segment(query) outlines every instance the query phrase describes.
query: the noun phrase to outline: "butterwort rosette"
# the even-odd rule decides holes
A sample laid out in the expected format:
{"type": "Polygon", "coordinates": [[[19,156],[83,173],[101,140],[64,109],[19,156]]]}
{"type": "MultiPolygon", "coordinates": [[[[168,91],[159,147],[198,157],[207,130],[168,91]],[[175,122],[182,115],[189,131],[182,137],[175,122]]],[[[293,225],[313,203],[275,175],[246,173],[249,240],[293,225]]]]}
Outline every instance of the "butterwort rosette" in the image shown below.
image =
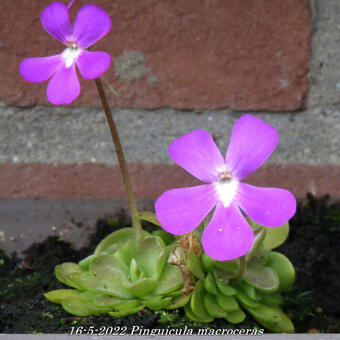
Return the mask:
{"type": "Polygon", "coordinates": [[[96,5],[90,4],[84,6],[79,10],[72,27],[69,16],[69,12],[74,2],[74,0],[67,6],[60,2],[54,2],[44,9],[41,15],[41,24],[48,33],[66,46],[62,53],[46,57],[31,58],[23,60],[20,66],[20,72],[25,80],[35,83],[39,83],[50,79],[47,89],[47,97],[50,102],[55,105],[69,104],[79,96],[81,89],[76,70],[77,68],[84,79],[94,79],[100,77],[108,68],[111,62],[111,58],[109,54],[104,52],[91,52],[87,49],[108,33],[112,27],[109,15],[102,9],[96,5]]]}
{"type": "Polygon", "coordinates": [[[44,295],[50,301],[60,304],[70,314],[81,316],[108,314],[115,317],[121,317],[135,313],[146,308],[151,310],[176,309],[185,305],[190,300],[190,295],[182,295],[183,278],[179,268],[168,263],[169,255],[174,246],[172,236],[165,233],[150,233],[143,231],[143,239],[137,240],[132,228],[122,228],[109,235],[100,242],[92,254],[78,263],[67,262],[55,267],[56,276],[67,288],[50,291],[44,295]]]}
{"type": "Polygon", "coordinates": [[[243,115],[234,125],[229,146],[224,159],[209,132],[202,130],[196,130],[177,139],[169,146],[169,155],[178,164],[195,177],[206,183],[198,186],[168,190],[162,194],[155,203],[155,209],[158,220],[166,231],[175,235],[179,235],[189,233],[199,226],[209,213],[213,211],[212,218],[204,230],[202,237],[202,243],[204,251],[213,258],[220,261],[229,261],[244,255],[251,249],[254,239],[254,233],[243,213],[259,224],[268,227],[278,227],[284,225],[296,212],[296,201],[292,193],[287,190],[279,188],[264,188],[242,183],[243,179],[256,170],[267,160],[276,147],[278,140],[278,133],[275,128],[258,118],[250,115],[243,115]]]}

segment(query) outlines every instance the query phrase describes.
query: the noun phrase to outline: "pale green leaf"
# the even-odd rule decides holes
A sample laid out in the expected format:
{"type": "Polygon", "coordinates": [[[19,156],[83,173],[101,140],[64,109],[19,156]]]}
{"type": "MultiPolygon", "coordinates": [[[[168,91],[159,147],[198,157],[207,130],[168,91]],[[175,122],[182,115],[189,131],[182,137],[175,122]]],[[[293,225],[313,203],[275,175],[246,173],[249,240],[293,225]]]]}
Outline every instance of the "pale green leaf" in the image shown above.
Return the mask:
{"type": "Polygon", "coordinates": [[[215,279],[211,273],[210,274],[209,272],[204,281],[204,287],[208,292],[212,294],[217,295],[217,289],[215,279]]]}
{"type": "Polygon", "coordinates": [[[204,305],[209,315],[214,318],[225,318],[227,315],[227,311],[226,313],[225,309],[221,308],[217,300],[216,296],[209,293],[206,293],[204,297],[204,305]]]}
{"type": "Polygon", "coordinates": [[[235,310],[230,312],[229,311],[225,319],[229,322],[235,324],[236,324],[240,323],[244,321],[246,317],[245,313],[240,309],[235,310]]]}
{"type": "Polygon", "coordinates": [[[172,298],[170,297],[166,297],[164,298],[160,298],[152,300],[149,300],[143,301],[144,306],[152,310],[158,310],[165,309],[170,305],[172,298]]]}
{"type": "Polygon", "coordinates": [[[203,268],[201,262],[200,258],[192,251],[189,251],[188,253],[187,264],[188,268],[190,271],[197,279],[204,280],[204,276],[205,276],[203,268]]]}
{"type": "Polygon", "coordinates": [[[170,293],[182,288],[184,282],[182,273],[178,266],[172,265],[168,263],[166,263],[164,267],[163,271],[156,289],[154,293],[158,295],[161,295],[170,293]]]}
{"type": "Polygon", "coordinates": [[[278,290],[279,286],[279,277],[273,269],[254,264],[247,264],[247,266],[243,278],[246,282],[258,289],[262,291],[273,292],[278,290]]]}
{"type": "Polygon", "coordinates": [[[289,226],[288,222],[282,226],[278,227],[275,227],[267,228],[267,232],[263,242],[264,247],[268,250],[270,250],[279,246],[284,243],[288,236],[289,230],[289,226]]]}
{"type": "Polygon", "coordinates": [[[239,306],[236,300],[233,296],[226,296],[220,293],[217,296],[217,301],[221,308],[223,308],[226,312],[230,313],[229,312],[239,309],[239,306]]]}
{"type": "Polygon", "coordinates": [[[143,297],[151,292],[157,287],[157,283],[158,283],[157,279],[147,278],[142,278],[132,283],[128,281],[126,277],[122,277],[122,284],[125,289],[126,290],[135,296],[139,297],[143,297]]]}
{"type": "Polygon", "coordinates": [[[274,325],[278,324],[281,320],[282,316],[280,312],[278,310],[265,305],[259,304],[257,307],[253,308],[246,305],[244,305],[245,309],[258,321],[261,323],[265,322],[266,324],[270,325],[274,325]]]}
{"type": "Polygon", "coordinates": [[[136,217],[141,220],[149,222],[160,227],[162,227],[162,226],[158,220],[155,213],[146,211],[144,211],[136,214],[136,217]]]}
{"type": "Polygon", "coordinates": [[[277,274],[279,278],[279,290],[285,292],[289,291],[291,288],[295,280],[295,270],[293,266],[289,260],[286,256],[280,253],[271,251],[269,255],[269,259],[267,265],[268,266],[274,270],[277,274]]]}
{"type": "Polygon", "coordinates": [[[118,250],[121,246],[127,242],[127,240],[132,240],[130,241],[135,242],[135,234],[133,229],[131,228],[124,228],[118,230],[104,238],[98,245],[95,250],[94,255],[112,254],[118,250]]]}
{"type": "Polygon", "coordinates": [[[148,236],[140,240],[137,246],[135,258],[138,264],[139,268],[141,268],[145,274],[146,278],[159,279],[162,273],[166,260],[166,252],[165,245],[162,239],[158,237],[154,236],[148,236]]]}
{"type": "Polygon", "coordinates": [[[192,294],[190,306],[193,313],[201,320],[205,322],[209,322],[213,320],[213,319],[208,313],[205,307],[204,306],[204,297],[205,293],[203,284],[200,280],[196,282],[194,290],[192,294]]]}
{"type": "Polygon", "coordinates": [[[165,308],[169,310],[176,309],[177,309],[186,305],[189,301],[191,297],[190,293],[189,295],[182,295],[172,298],[172,300],[169,306],[168,306],[165,308]]]}
{"type": "Polygon", "coordinates": [[[44,296],[51,302],[60,304],[64,298],[75,297],[79,297],[81,296],[81,292],[77,290],[73,289],[57,289],[59,290],[54,290],[47,293],[44,293],[44,296]]]}
{"type": "Polygon", "coordinates": [[[235,294],[236,299],[240,302],[242,306],[246,306],[251,308],[255,308],[259,306],[260,305],[258,301],[250,298],[244,293],[240,291],[237,291],[236,296],[235,294]]]}

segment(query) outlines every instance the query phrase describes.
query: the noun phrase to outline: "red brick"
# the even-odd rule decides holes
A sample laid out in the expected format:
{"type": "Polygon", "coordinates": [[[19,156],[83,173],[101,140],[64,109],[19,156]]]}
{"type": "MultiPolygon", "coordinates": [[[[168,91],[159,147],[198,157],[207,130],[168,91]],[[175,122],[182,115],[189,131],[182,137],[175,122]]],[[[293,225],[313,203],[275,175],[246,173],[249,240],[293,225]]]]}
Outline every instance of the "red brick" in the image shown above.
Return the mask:
{"type": "MultiPolygon", "coordinates": [[[[0,164],[0,198],[110,198],[124,198],[125,194],[118,166],[109,166],[98,164],[68,165],[30,164],[8,164],[0,164]]],[[[335,199],[340,199],[340,166],[332,165],[317,166],[307,165],[267,165],[262,168],[247,178],[247,182],[258,186],[271,187],[281,187],[292,191],[297,198],[304,198],[309,191],[318,196],[329,194],[335,199]]],[[[142,199],[155,199],[166,190],[173,188],[195,185],[200,183],[178,166],[161,164],[150,165],[136,164],[129,164],[130,172],[136,197],[142,199]]]]}
{"type": "MultiPolygon", "coordinates": [[[[302,109],[308,89],[307,71],[310,54],[311,22],[310,0],[173,0],[169,1],[149,0],[98,0],[94,2],[109,12],[115,29],[93,48],[107,51],[115,58],[121,56],[124,51],[140,51],[146,59],[145,67],[158,79],[158,84],[149,85],[147,75],[131,83],[115,78],[113,66],[105,76],[120,94],[120,99],[111,101],[112,106],[149,108],[168,107],[189,109],[200,108],[214,109],[228,107],[239,110],[269,110],[288,111],[302,109]]],[[[13,0],[0,2],[0,19],[2,26],[0,33],[0,77],[2,82],[0,96],[7,105],[47,105],[46,84],[30,84],[20,77],[18,67],[22,59],[60,53],[63,47],[42,29],[39,18],[41,12],[51,1],[13,0]]],[[[82,96],[73,104],[79,106],[100,106],[93,81],[82,81],[82,96]]],[[[74,10],[88,1],[78,0],[74,10]]]]}

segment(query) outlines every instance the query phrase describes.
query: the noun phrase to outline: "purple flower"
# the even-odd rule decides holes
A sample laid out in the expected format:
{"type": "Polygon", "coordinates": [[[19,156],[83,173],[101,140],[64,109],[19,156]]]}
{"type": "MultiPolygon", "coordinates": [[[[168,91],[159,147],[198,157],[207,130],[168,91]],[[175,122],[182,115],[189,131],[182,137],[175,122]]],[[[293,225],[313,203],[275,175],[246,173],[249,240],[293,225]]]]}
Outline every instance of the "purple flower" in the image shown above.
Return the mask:
{"type": "Polygon", "coordinates": [[[283,225],[296,213],[296,201],[293,195],[285,189],[256,187],[240,181],[259,168],[268,158],[276,147],[278,140],[277,130],[260,119],[250,115],[243,115],[234,125],[228,150],[224,159],[209,133],[203,130],[197,130],[183,136],[172,142],[169,148],[170,157],[187,171],[202,181],[208,183],[199,186],[169,190],[162,194],[155,203],[155,210],[158,219],[166,231],[176,235],[188,233],[195,229],[215,206],[213,215],[202,236],[202,242],[204,251],[213,258],[222,261],[235,259],[243,255],[251,248],[254,238],[253,231],[243,215],[240,209],[256,222],[269,227],[275,227],[283,225]]]}
{"type": "MultiPolygon", "coordinates": [[[[85,5],[79,11],[76,17],[72,28],[69,17],[69,8],[64,4],[59,2],[55,2],[45,8],[41,15],[41,23],[45,30],[53,37],[67,46],[61,54],[45,57],[24,59],[20,65],[20,71],[23,77],[28,81],[36,83],[42,82],[51,78],[48,84],[47,91],[48,100],[53,104],[57,105],[64,104],[69,104],[79,96],[80,92],[80,85],[76,71],[76,65],[80,73],[85,79],[95,79],[102,75],[110,65],[111,61],[110,55],[104,52],[90,52],[86,50],[88,48],[108,33],[112,26],[109,15],[102,9],[95,5],[85,5]]],[[[73,1],[70,2],[69,7],[73,6],[73,1]]]]}

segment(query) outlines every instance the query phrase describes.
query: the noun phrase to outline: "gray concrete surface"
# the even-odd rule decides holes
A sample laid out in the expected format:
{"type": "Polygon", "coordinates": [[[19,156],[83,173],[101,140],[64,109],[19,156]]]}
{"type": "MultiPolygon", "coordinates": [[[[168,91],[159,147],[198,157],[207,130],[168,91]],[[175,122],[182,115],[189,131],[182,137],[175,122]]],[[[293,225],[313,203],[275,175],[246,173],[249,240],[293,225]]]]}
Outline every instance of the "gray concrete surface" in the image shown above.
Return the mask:
{"type": "MultiPolygon", "coordinates": [[[[340,164],[340,10],[340,0],[317,0],[312,2],[314,19],[313,26],[312,59],[310,65],[310,79],[311,85],[307,109],[303,112],[293,113],[255,113],[277,128],[280,134],[280,142],[270,161],[274,163],[340,164]]],[[[117,163],[103,113],[100,109],[47,107],[27,108],[16,108],[1,106],[0,111],[0,162],[26,162],[73,163],[96,162],[110,164],[117,163]]],[[[213,134],[222,150],[226,149],[233,123],[242,113],[230,110],[181,111],[165,108],[156,110],[123,110],[115,109],[114,113],[120,133],[127,160],[152,163],[163,162],[171,162],[167,152],[168,145],[175,138],[196,129],[205,129],[213,134]]]]}
{"type": "MultiPolygon", "coordinates": [[[[99,199],[95,198],[71,199],[35,199],[26,198],[22,199],[0,199],[0,249],[4,250],[9,255],[16,251],[18,256],[23,257],[22,252],[35,242],[42,242],[49,236],[56,236],[61,238],[66,241],[71,242],[76,249],[86,245],[89,239],[89,234],[95,230],[96,223],[99,218],[109,219],[117,216],[122,210],[127,211],[127,201],[120,199],[99,199]]],[[[154,203],[147,199],[139,199],[138,204],[140,211],[147,210],[151,211],[154,203]]]]}

